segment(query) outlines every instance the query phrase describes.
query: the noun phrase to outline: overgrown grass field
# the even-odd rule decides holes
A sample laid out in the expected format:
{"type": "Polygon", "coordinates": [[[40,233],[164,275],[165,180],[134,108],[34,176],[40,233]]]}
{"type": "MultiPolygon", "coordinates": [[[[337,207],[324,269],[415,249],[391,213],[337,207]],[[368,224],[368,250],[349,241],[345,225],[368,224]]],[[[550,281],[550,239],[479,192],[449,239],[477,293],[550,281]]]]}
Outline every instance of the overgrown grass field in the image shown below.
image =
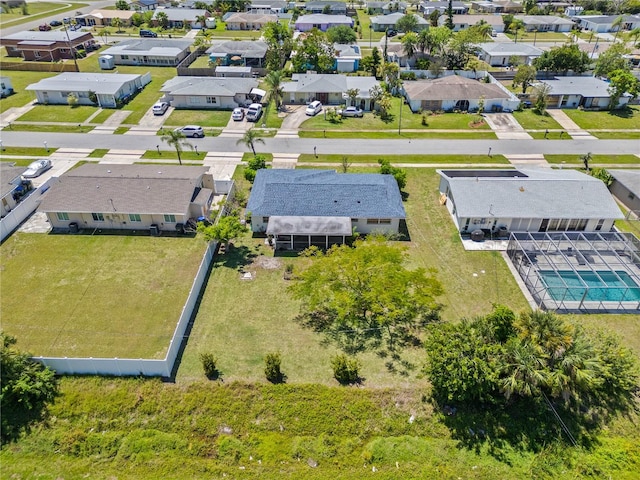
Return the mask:
{"type": "Polygon", "coordinates": [[[27,234],[17,233],[8,238],[0,247],[2,276],[0,290],[3,330],[20,340],[21,347],[36,355],[79,357],[163,358],[205,249],[205,243],[199,238],[169,238],[144,236],[27,234]]]}

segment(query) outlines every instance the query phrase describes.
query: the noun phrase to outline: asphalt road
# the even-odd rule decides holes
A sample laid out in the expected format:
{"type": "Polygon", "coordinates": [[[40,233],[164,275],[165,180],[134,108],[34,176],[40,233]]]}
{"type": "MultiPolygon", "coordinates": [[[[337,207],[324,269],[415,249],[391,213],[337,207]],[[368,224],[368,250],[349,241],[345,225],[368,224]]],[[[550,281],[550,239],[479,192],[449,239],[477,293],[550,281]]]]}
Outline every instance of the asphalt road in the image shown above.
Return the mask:
{"type": "MultiPolygon", "coordinates": [[[[491,147],[491,154],[584,154],[588,152],[595,154],[640,154],[640,140],[591,140],[587,139],[567,140],[481,140],[411,139],[407,138],[374,140],[370,139],[316,139],[294,138],[264,138],[265,145],[259,144],[259,151],[271,153],[313,153],[315,146],[318,154],[366,154],[395,155],[423,153],[428,154],[479,154],[488,153],[491,147]]],[[[2,133],[2,146],[43,147],[45,140],[50,148],[100,148],[126,150],[154,150],[161,142],[159,136],[139,135],[116,135],[25,132],[14,132],[5,129],[2,133]]],[[[206,137],[202,139],[189,139],[190,143],[197,145],[200,151],[221,152],[243,152],[248,150],[244,144],[236,144],[237,138],[206,137]]]]}

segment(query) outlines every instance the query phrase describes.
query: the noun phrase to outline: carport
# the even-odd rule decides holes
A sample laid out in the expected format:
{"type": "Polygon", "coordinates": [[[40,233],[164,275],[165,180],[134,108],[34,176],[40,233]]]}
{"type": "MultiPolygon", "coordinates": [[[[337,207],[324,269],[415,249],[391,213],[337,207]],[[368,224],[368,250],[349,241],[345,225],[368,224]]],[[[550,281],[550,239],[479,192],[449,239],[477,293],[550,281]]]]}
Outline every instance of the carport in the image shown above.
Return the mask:
{"type": "Polygon", "coordinates": [[[300,250],[314,245],[318,247],[327,249],[333,244],[344,244],[347,237],[352,235],[352,226],[350,217],[295,216],[271,216],[268,221],[266,234],[274,238],[276,250],[300,250]]]}

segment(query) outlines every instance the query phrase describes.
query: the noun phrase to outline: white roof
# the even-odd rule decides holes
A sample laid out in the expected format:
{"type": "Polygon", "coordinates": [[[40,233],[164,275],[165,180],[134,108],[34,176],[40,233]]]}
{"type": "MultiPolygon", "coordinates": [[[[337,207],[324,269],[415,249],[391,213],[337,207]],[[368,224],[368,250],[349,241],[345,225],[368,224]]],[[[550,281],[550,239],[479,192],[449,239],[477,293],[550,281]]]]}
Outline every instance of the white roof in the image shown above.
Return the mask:
{"type": "Polygon", "coordinates": [[[541,81],[551,87],[550,95],[581,95],[584,97],[602,97],[607,98],[611,96],[608,91],[609,83],[594,77],[569,76],[567,77],[556,77],[552,79],[541,81]]]}
{"type": "Polygon", "coordinates": [[[125,84],[141,77],[141,75],[135,74],[99,73],[66,72],[53,77],[43,79],[36,83],[27,86],[25,90],[36,91],[40,90],[49,91],[67,91],[71,92],[92,91],[98,94],[115,94],[125,84]]]}
{"type": "Polygon", "coordinates": [[[497,55],[512,56],[510,55],[523,56],[538,57],[542,55],[543,51],[529,44],[524,43],[502,42],[488,42],[479,44],[479,47],[488,54],[493,55],[497,55]]]}

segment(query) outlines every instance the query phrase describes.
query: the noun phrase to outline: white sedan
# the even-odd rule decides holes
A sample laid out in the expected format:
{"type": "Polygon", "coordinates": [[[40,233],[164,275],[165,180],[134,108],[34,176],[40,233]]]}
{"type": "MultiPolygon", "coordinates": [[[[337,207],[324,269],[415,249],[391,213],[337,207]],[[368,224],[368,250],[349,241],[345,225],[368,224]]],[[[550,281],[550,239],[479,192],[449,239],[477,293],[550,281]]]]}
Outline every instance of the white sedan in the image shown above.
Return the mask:
{"type": "Polygon", "coordinates": [[[51,160],[47,159],[42,159],[31,163],[27,169],[22,175],[25,178],[35,178],[39,176],[47,170],[51,168],[52,166],[51,160]]]}
{"type": "Polygon", "coordinates": [[[351,107],[348,107],[343,110],[338,110],[338,112],[337,112],[340,116],[347,117],[363,117],[363,112],[360,108],[353,106],[349,106],[351,107]]]}

